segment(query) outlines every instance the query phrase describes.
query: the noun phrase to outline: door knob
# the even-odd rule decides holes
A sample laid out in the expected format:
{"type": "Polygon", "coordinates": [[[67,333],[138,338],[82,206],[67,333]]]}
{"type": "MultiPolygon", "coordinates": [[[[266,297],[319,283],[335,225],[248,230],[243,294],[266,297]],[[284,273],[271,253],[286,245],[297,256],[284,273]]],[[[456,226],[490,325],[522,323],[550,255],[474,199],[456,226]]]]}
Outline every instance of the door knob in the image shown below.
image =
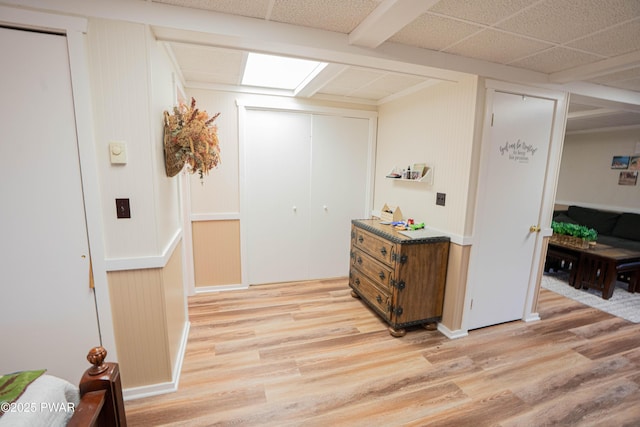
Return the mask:
{"type": "Polygon", "coordinates": [[[541,229],[540,227],[536,225],[532,225],[532,227],[531,225],[529,231],[533,233],[533,232],[537,232],[536,233],[541,231],[541,229]]]}

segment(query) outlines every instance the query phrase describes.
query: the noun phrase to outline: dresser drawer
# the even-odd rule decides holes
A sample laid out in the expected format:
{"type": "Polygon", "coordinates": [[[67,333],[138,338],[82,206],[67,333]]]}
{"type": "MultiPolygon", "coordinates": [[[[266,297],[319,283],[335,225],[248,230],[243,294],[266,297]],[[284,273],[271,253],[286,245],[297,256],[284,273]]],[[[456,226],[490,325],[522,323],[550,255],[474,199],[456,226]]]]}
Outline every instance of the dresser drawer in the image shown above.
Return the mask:
{"type": "Polygon", "coordinates": [[[354,249],[352,255],[352,266],[356,268],[366,275],[384,289],[388,291],[391,289],[390,285],[393,279],[393,269],[386,265],[374,259],[364,252],[358,249],[354,249]]]}
{"type": "Polygon", "coordinates": [[[392,265],[392,257],[395,246],[394,244],[363,229],[355,228],[355,242],[356,247],[364,251],[378,260],[389,265],[392,265]]]}
{"type": "Polygon", "coordinates": [[[364,299],[371,305],[388,321],[389,319],[391,302],[389,293],[382,289],[376,284],[355,268],[352,268],[350,274],[350,286],[364,299]]]}

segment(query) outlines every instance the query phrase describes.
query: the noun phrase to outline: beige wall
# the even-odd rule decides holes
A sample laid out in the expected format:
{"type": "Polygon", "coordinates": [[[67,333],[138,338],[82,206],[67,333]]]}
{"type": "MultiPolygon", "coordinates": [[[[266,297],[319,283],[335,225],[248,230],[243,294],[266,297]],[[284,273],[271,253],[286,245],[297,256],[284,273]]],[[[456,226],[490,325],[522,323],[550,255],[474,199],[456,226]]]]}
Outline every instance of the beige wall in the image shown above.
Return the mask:
{"type": "Polygon", "coordinates": [[[193,240],[195,287],[200,289],[214,286],[227,285],[236,285],[241,283],[240,236],[240,224],[238,220],[220,220],[218,221],[201,221],[193,222],[193,240]]]}
{"type": "Polygon", "coordinates": [[[463,246],[453,243],[450,246],[444,302],[442,322],[449,330],[454,331],[461,329],[466,291],[467,273],[471,249],[470,245],[463,246]]]}
{"type": "Polygon", "coordinates": [[[177,357],[185,324],[187,320],[183,302],[181,257],[182,253],[178,245],[165,268],[159,268],[116,271],[108,273],[114,327],[118,349],[123,388],[139,387],[153,384],[171,382],[177,365],[177,357]]]}
{"type": "Polygon", "coordinates": [[[634,186],[624,186],[618,185],[620,170],[611,169],[612,157],[622,155],[630,156],[635,154],[636,144],[640,142],[640,129],[614,131],[567,135],[565,138],[556,196],[556,203],[567,205],[575,205],[614,210],[640,212],[640,182],[634,186]]]}

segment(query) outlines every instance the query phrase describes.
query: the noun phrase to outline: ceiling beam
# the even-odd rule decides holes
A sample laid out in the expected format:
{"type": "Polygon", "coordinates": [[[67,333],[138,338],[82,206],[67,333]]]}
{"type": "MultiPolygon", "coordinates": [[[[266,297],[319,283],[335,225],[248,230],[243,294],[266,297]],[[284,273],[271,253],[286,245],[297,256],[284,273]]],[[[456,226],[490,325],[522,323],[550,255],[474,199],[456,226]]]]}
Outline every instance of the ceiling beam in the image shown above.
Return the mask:
{"type": "Polygon", "coordinates": [[[173,41],[236,49],[366,67],[450,81],[457,81],[473,74],[500,80],[523,82],[534,84],[548,83],[548,75],[544,73],[436,51],[387,42],[374,49],[349,44],[347,34],[281,23],[147,1],[118,0],[58,0],[0,0],[0,2],[23,8],[32,8],[52,12],[118,20],[143,24],[151,26],[157,39],[161,41],[173,41]]]}
{"type": "Polygon", "coordinates": [[[640,50],[633,52],[582,66],[575,67],[571,69],[550,74],[550,82],[557,83],[566,83],[576,81],[582,81],[591,79],[605,75],[622,71],[640,66],[640,50]]]}
{"type": "Polygon", "coordinates": [[[349,68],[348,66],[339,64],[328,64],[315,78],[299,91],[295,92],[295,96],[310,98],[318,92],[329,83],[347,69],[349,68]]]}
{"type": "Polygon", "coordinates": [[[412,22],[432,6],[440,0],[384,0],[379,6],[361,22],[349,35],[349,44],[371,48],[375,48],[379,46],[407,25],[412,22]]]}
{"type": "Polygon", "coordinates": [[[616,109],[602,108],[597,109],[589,110],[571,112],[573,113],[568,113],[567,118],[570,119],[582,119],[600,117],[607,116],[620,113],[620,110],[616,109]]]}

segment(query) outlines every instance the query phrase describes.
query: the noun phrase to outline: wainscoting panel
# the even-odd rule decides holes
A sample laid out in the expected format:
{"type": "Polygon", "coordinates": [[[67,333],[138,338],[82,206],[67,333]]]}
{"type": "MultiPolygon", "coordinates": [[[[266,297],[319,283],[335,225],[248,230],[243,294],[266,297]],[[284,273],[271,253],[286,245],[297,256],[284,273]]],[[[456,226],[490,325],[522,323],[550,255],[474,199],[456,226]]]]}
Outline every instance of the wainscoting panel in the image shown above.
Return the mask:
{"type": "Polygon", "coordinates": [[[464,302],[466,291],[467,272],[471,247],[471,245],[460,245],[451,243],[450,246],[445,295],[443,313],[442,324],[447,327],[450,331],[456,331],[460,329],[462,324],[462,317],[464,309],[464,302]]]}
{"type": "Polygon", "coordinates": [[[171,381],[172,377],[170,352],[167,337],[167,325],[165,315],[165,299],[162,283],[162,269],[144,269],[140,270],[117,271],[108,273],[115,336],[122,378],[123,389],[171,381]]]}
{"type": "Polygon", "coordinates": [[[187,321],[187,316],[183,283],[182,280],[182,247],[180,244],[173,253],[168,263],[162,271],[167,327],[167,335],[172,369],[175,370],[180,351],[181,343],[183,339],[182,335],[184,330],[184,326],[187,321]]]}
{"type": "Polygon", "coordinates": [[[195,284],[196,289],[205,287],[231,285],[240,284],[242,280],[241,271],[240,240],[240,220],[216,220],[214,221],[198,221],[192,222],[195,284]]]}
{"type": "Polygon", "coordinates": [[[177,376],[175,371],[181,366],[181,355],[187,322],[186,304],[182,276],[182,246],[178,243],[163,268],[146,268],[112,271],[108,272],[108,277],[115,337],[118,351],[118,360],[122,374],[123,389],[129,389],[175,382],[177,376]]]}

